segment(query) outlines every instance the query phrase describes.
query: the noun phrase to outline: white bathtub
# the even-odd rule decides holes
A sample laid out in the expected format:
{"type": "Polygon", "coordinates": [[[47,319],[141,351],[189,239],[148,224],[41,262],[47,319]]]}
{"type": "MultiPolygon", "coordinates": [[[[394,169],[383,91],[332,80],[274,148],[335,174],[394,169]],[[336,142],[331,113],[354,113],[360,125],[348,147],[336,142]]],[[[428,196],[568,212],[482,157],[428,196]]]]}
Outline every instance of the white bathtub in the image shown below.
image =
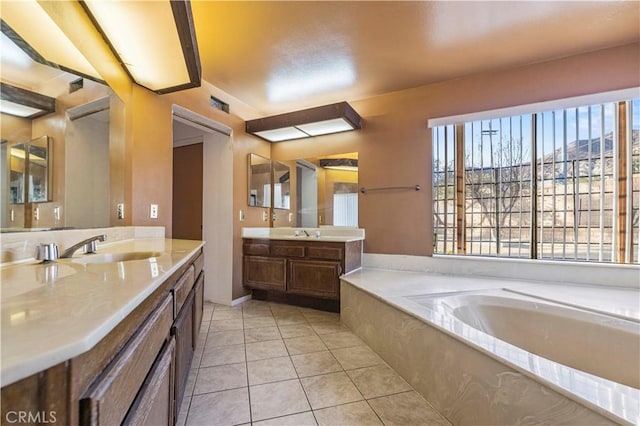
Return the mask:
{"type": "Polygon", "coordinates": [[[526,296],[507,290],[490,290],[490,291],[411,296],[407,298],[436,312],[451,316],[472,328],[537,356],[610,381],[640,390],[640,323],[632,319],[623,319],[526,296]]]}

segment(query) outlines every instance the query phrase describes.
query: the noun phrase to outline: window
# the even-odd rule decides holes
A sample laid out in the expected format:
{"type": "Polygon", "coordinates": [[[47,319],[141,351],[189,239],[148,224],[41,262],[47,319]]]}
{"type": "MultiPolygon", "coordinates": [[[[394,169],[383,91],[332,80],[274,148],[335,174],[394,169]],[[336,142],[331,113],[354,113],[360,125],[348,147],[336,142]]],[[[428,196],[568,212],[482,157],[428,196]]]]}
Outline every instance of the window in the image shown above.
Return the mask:
{"type": "Polygon", "coordinates": [[[640,99],[614,102],[436,126],[432,128],[433,154],[433,221],[435,253],[586,261],[639,263],[640,206],[640,99]]]}

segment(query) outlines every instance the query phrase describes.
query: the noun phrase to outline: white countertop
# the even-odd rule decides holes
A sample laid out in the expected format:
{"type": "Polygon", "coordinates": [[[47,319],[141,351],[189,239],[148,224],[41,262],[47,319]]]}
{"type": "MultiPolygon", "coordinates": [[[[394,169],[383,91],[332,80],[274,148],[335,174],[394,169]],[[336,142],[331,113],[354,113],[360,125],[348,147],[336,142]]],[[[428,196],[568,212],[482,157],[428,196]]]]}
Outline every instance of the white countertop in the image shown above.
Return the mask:
{"type": "Polygon", "coordinates": [[[306,228],[280,227],[276,228],[258,227],[246,227],[242,229],[242,238],[247,239],[261,239],[276,240],[299,241],[343,242],[361,241],[365,239],[365,230],[360,228],[324,226],[319,228],[306,228]],[[302,231],[306,231],[309,235],[308,236],[302,231]]]}
{"type": "Polygon", "coordinates": [[[617,418],[633,423],[640,422],[640,390],[626,386],[576,370],[535,355],[468,326],[447,314],[431,309],[412,300],[409,296],[445,294],[501,289],[505,289],[586,310],[610,315],[637,323],[640,322],[640,290],[618,287],[569,285],[562,283],[541,283],[533,281],[499,278],[465,276],[427,272],[403,271],[365,267],[341,277],[345,281],[408,314],[519,370],[528,376],[541,378],[554,389],[568,396],[575,395],[598,411],[612,414],[617,418]]]}
{"type": "Polygon", "coordinates": [[[86,263],[87,255],[78,254],[71,259],[60,259],[55,262],[44,264],[32,261],[5,266],[0,269],[1,285],[1,355],[0,378],[2,387],[79,355],[91,349],[183,264],[203,246],[205,242],[156,238],[141,238],[121,242],[99,245],[98,253],[140,252],[145,251],[161,253],[157,256],[148,259],[111,263],[86,263]]]}

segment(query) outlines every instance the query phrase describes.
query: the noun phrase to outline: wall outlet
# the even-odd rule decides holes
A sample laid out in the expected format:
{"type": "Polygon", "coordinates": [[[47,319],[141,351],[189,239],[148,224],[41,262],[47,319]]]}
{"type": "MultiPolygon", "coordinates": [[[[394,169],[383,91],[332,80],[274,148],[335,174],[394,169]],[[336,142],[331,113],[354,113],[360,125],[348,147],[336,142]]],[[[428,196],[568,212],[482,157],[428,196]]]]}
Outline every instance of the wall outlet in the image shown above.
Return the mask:
{"type": "Polygon", "coordinates": [[[240,209],[239,214],[239,221],[243,222],[244,220],[245,222],[245,211],[242,209],[240,209]]]}
{"type": "Polygon", "coordinates": [[[15,212],[12,208],[10,211],[10,220],[11,222],[15,221],[15,212]]]}
{"type": "Polygon", "coordinates": [[[55,207],[53,211],[54,220],[56,221],[60,221],[60,216],[61,208],[59,207],[55,207]]]}
{"type": "Polygon", "coordinates": [[[262,218],[263,221],[268,221],[268,213],[267,211],[263,211],[262,218]]]}
{"type": "Polygon", "coordinates": [[[291,222],[293,221],[293,213],[289,212],[288,215],[288,221],[291,222]]]}
{"type": "Polygon", "coordinates": [[[125,215],[125,208],[124,203],[121,203],[117,204],[117,218],[120,219],[124,219],[125,215]]]}
{"type": "Polygon", "coordinates": [[[152,219],[157,219],[158,217],[158,205],[156,204],[151,204],[150,207],[150,213],[149,217],[152,219]]]}
{"type": "Polygon", "coordinates": [[[39,209],[37,206],[34,210],[33,215],[34,218],[37,222],[39,219],[39,209]]]}

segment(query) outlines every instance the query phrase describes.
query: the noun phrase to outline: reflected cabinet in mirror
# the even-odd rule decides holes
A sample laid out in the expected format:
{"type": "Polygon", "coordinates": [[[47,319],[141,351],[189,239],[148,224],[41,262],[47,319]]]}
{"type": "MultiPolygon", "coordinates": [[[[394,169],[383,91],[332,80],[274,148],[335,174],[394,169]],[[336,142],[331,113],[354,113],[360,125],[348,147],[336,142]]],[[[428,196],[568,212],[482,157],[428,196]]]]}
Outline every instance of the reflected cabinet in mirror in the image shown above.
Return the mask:
{"type": "MultiPolygon", "coordinates": [[[[4,94],[0,120],[0,133],[2,144],[0,199],[2,203],[0,214],[2,231],[17,231],[27,228],[80,228],[103,227],[121,224],[116,217],[116,204],[124,202],[125,163],[124,104],[106,84],[92,77],[77,75],[51,64],[47,65],[34,61],[33,49],[23,40],[27,37],[14,31],[3,15],[1,40],[0,77],[3,87],[12,87],[18,95],[11,98],[13,108],[8,109],[4,94]],[[39,109],[32,101],[40,97],[48,99],[55,107],[39,109]]],[[[33,31],[43,31],[33,24],[33,31]]]]}
{"type": "Polygon", "coordinates": [[[275,187],[281,177],[286,175],[285,168],[290,169],[289,175],[286,182],[290,189],[287,199],[289,203],[289,213],[275,211],[274,227],[282,226],[305,227],[334,226],[341,226],[358,227],[358,152],[353,152],[312,157],[274,160],[274,208],[277,193],[275,187]],[[281,165],[279,173],[277,164],[281,165]]]}
{"type": "Polygon", "coordinates": [[[271,206],[271,160],[256,154],[250,153],[248,156],[248,206],[268,208],[271,206]]]}

